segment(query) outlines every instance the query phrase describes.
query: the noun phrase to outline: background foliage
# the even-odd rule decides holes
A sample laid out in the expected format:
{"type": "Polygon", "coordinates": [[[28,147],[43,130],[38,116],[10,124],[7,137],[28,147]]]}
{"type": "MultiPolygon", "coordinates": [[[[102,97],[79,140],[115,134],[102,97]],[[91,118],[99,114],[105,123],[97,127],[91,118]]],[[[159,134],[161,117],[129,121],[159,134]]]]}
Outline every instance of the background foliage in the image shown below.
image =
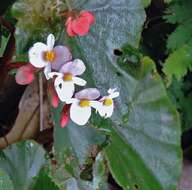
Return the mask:
{"type": "Polygon", "coordinates": [[[181,0],[173,0],[166,12],[166,14],[165,18],[169,23],[173,24],[177,27],[176,28],[173,33],[169,36],[167,43],[167,48],[170,53],[169,57],[166,60],[164,65],[164,69],[163,69],[170,81],[173,76],[175,77],[179,80],[187,74],[187,71],[192,69],[191,65],[192,65],[191,57],[192,55],[191,46],[192,48],[192,30],[191,19],[192,15],[191,10],[192,2],[189,0],[179,1],[181,0]]]}

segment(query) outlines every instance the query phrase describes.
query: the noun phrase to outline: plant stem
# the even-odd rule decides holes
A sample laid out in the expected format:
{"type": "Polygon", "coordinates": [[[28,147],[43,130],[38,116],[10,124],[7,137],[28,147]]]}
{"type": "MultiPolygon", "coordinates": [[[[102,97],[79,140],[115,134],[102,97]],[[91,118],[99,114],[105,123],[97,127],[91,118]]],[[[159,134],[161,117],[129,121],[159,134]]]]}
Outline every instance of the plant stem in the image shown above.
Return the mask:
{"type": "Polygon", "coordinates": [[[65,0],[67,6],[69,11],[72,11],[72,8],[70,4],[69,0],[65,0]]]}
{"type": "Polygon", "coordinates": [[[43,80],[42,73],[39,73],[39,93],[40,107],[40,131],[43,131],[44,129],[43,123],[44,119],[43,106],[43,80]]]}

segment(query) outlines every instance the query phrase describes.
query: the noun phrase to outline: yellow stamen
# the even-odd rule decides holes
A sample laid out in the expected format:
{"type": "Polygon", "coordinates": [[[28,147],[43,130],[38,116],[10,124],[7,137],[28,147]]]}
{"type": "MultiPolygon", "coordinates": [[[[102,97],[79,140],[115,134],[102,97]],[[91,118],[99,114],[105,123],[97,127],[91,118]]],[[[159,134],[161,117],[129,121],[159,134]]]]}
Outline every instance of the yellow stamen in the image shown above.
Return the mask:
{"type": "Polygon", "coordinates": [[[103,102],[104,105],[107,106],[111,106],[113,104],[113,100],[110,98],[106,98],[103,102]]]}
{"type": "Polygon", "coordinates": [[[90,101],[85,99],[83,101],[82,99],[79,103],[79,106],[82,107],[89,107],[90,105],[90,101]]]}
{"type": "Polygon", "coordinates": [[[72,81],[72,79],[73,75],[71,73],[68,73],[64,74],[64,78],[63,76],[64,81],[72,81]]]}
{"type": "Polygon", "coordinates": [[[44,58],[46,61],[53,62],[55,58],[55,52],[53,51],[46,51],[44,54],[44,58]]]}

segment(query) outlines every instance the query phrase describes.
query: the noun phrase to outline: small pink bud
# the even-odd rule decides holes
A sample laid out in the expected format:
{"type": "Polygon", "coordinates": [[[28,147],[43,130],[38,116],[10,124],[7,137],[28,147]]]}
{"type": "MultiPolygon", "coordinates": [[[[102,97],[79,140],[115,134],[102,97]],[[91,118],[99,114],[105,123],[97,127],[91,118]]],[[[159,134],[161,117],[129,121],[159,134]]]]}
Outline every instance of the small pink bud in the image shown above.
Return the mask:
{"type": "Polygon", "coordinates": [[[32,83],[35,78],[34,73],[35,71],[33,67],[29,64],[25,65],[19,68],[17,71],[15,78],[17,83],[21,85],[26,85],[32,83]]]}
{"type": "Polygon", "coordinates": [[[60,124],[62,128],[66,127],[67,123],[68,125],[69,119],[69,111],[70,105],[66,104],[67,105],[64,105],[61,115],[60,124]]]}
{"type": "Polygon", "coordinates": [[[55,108],[57,108],[59,104],[59,98],[54,88],[50,87],[51,103],[51,105],[55,108]]]}

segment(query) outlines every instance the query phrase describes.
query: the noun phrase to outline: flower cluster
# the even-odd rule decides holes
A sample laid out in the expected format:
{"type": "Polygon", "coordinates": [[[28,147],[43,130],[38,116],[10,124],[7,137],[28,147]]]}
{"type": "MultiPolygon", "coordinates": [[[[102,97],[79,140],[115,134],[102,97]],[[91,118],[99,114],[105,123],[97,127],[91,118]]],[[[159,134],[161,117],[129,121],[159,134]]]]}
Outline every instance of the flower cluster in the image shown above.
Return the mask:
{"type": "MultiPolygon", "coordinates": [[[[87,82],[79,77],[86,71],[86,67],[82,60],[78,59],[73,59],[70,51],[68,47],[59,45],[60,46],[55,46],[55,38],[53,34],[49,34],[47,38],[46,44],[41,42],[35,43],[29,50],[28,54],[30,63],[19,68],[16,75],[16,83],[23,85],[31,83],[35,78],[35,74],[43,69],[44,75],[47,80],[52,80],[52,86],[50,86],[49,91],[51,95],[51,103],[54,108],[57,108],[59,104],[59,100],[64,103],[65,103],[61,114],[61,118],[60,123],[63,128],[68,122],[69,118],[74,122],[79,125],[85,125],[88,121],[91,116],[92,109],[95,109],[98,114],[102,117],[107,118],[111,117],[114,109],[114,104],[113,99],[119,96],[119,92],[116,91],[116,89],[108,89],[108,95],[101,97],[100,92],[95,88],[90,88],[84,89],[78,92],[75,91],[76,85],[81,86],[85,86],[87,82]]],[[[67,31],[70,36],[74,36],[78,35],[82,36],[87,34],[89,30],[90,25],[94,23],[94,16],[90,12],[86,11],[81,11],[78,18],[69,17],[66,22],[67,31]]]]}
{"type": "Polygon", "coordinates": [[[81,11],[78,16],[76,15],[77,13],[71,16],[69,16],[65,24],[67,29],[67,32],[69,36],[74,36],[78,35],[81,36],[85,36],[89,31],[91,25],[94,24],[95,20],[94,16],[88,11],[81,11]]]}

